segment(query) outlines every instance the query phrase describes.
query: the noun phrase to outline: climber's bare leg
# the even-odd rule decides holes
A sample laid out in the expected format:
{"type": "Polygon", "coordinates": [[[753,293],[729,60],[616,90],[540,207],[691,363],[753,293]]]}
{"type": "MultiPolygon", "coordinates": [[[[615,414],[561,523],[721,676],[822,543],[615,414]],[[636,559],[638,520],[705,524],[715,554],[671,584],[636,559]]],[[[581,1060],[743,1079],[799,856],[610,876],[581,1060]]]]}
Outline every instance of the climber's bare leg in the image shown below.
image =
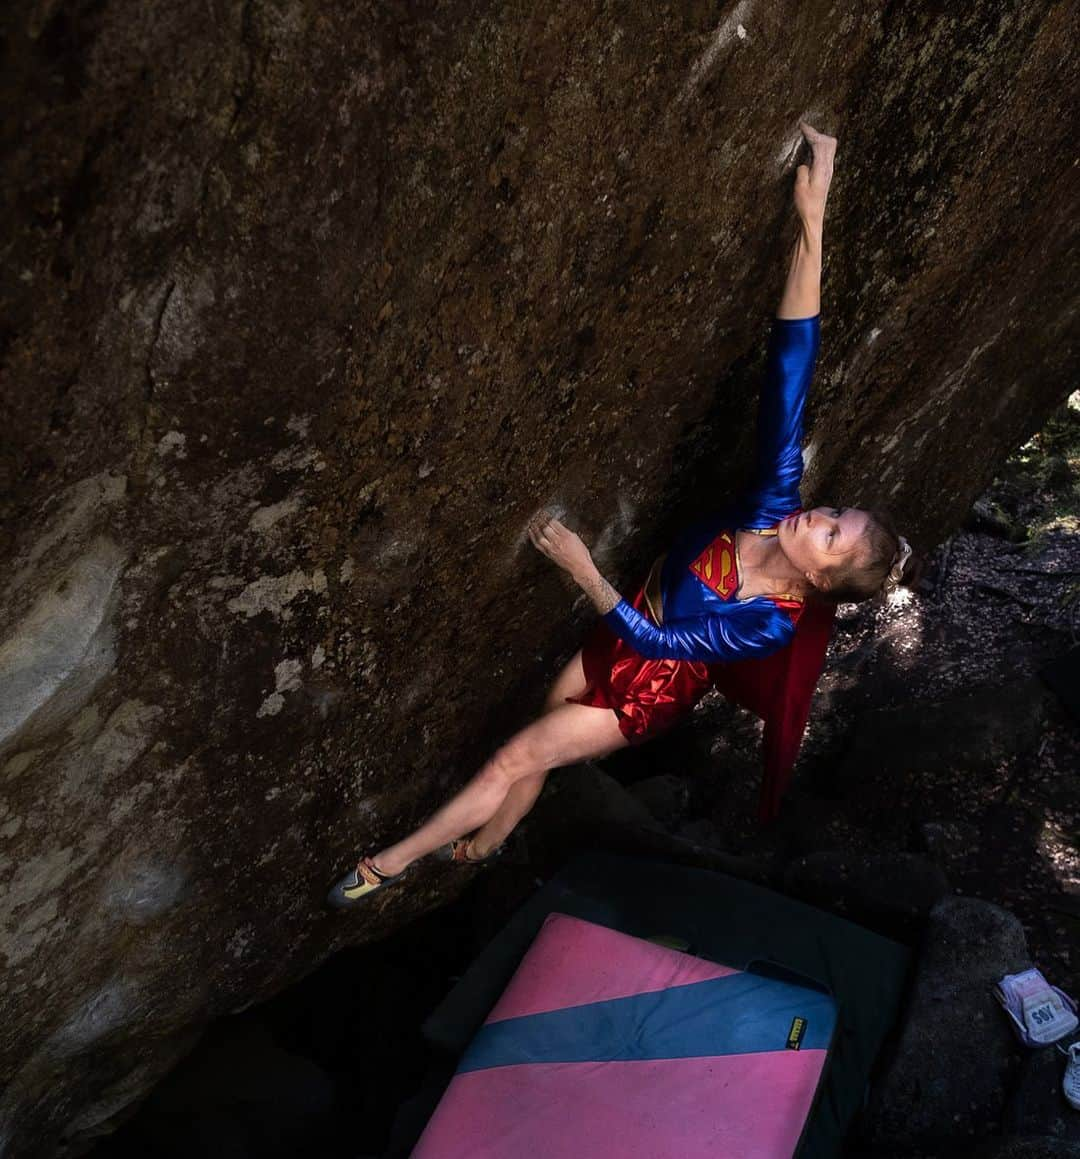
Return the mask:
{"type": "Polygon", "coordinates": [[[563,668],[552,684],[545,699],[543,710],[544,715],[563,705],[567,697],[580,695],[586,690],[586,681],[581,650],[579,649],[563,668]]]}
{"type": "MultiPolygon", "coordinates": [[[[523,777],[511,786],[498,810],[471,838],[466,855],[473,859],[482,859],[503,842],[534,805],[542,790],[550,770],[544,770],[531,776],[523,777]]],[[[561,671],[549,691],[544,703],[543,714],[547,715],[566,703],[566,697],[579,695],[585,691],[586,681],[580,649],[561,671]]]]}
{"type": "Polygon", "coordinates": [[[628,742],[619,729],[617,718],[613,711],[575,704],[562,704],[522,730],[501,747],[462,790],[408,838],[377,853],[371,860],[383,874],[397,874],[414,860],[457,838],[486,824],[500,808],[512,786],[522,780],[577,761],[604,756],[626,746],[628,742]]]}

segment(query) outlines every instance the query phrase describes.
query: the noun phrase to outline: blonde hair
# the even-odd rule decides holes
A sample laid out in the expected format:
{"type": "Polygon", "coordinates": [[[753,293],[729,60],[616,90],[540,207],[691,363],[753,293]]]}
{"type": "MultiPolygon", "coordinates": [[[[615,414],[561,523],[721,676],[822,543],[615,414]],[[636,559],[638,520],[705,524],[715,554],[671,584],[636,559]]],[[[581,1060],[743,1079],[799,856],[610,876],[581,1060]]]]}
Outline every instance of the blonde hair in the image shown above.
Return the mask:
{"type": "Polygon", "coordinates": [[[874,596],[884,597],[901,585],[912,587],[917,583],[922,570],[921,562],[905,539],[899,535],[889,514],[881,510],[867,510],[868,521],[859,545],[829,571],[829,587],[821,592],[821,596],[834,603],[860,602],[874,596]]]}

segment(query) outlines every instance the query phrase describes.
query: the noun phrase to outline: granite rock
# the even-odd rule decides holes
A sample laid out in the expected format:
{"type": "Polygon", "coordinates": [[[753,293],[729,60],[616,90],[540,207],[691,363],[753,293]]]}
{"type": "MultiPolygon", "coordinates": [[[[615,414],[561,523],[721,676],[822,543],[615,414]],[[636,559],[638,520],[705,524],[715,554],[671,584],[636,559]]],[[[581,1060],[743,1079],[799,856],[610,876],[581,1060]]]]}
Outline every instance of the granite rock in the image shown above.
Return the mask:
{"type": "Polygon", "coordinates": [[[808,421],[806,497],[891,505],[912,540],[927,548],[958,524],[1002,457],[1031,432],[1075,384],[1079,217],[1073,163],[1078,8],[1049,0],[872,6],[850,0],[726,5],[361,5],[309,0],[212,0],[204,5],[11,0],[0,14],[0,246],[0,549],[6,564],[0,586],[0,1152],[25,1159],[57,1152],[143,1094],[207,1021],[270,996],[346,943],[378,938],[440,899],[440,886],[397,894],[344,918],[323,909],[326,887],[357,854],[415,824],[541,703],[545,684],[578,646],[591,613],[526,542],[525,521],[543,503],[567,514],[614,582],[629,588],[679,520],[736,487],[749,465],[766,330],[784,274],[800,116],[841,138],[827,230],[823,348],[808,421]]]}
{"type": "Polygon", "coordinates": [[[993,994],[993,985],[1001,976],[1030,966],[1023,928],[1017,918],[1001,907],[972,898],[947,897],[930,910],[913,988],[892,1058],[872,1090],[870,1101],[857,1129],[860,1141],[886,1149],[960,1154],[976,1140],[998,1130],[1015,1071],[1020,1049],[993,994]]]}

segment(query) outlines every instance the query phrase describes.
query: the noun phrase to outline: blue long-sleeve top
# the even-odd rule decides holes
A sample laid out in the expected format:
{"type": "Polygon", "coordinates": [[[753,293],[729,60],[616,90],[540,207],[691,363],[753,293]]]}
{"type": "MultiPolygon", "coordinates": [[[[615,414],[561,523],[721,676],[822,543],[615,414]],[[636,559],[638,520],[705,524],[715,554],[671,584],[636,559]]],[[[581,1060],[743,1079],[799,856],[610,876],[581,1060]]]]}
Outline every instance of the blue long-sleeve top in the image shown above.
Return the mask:
{"type": "Polygon", "coordinates": [[[797,319],[773,319],[768,342],[765,381],[759,405],[757,429],[757,464],[755,485],[732,504],[685,529],[670,547],[660,569],[659,588],[663,624],[654,623],[623,598],[604,618],[611,629],[646,659],[693,660],[714,663],[766,656],[790,643],[796,628],[791,602],[763,596],[737,600],[738,577],[735,538],[737,529],[767,530],[800,508],[799,490],[803,468],[801,445],[804,406],[820,343],[820,316],[797,319]]]}

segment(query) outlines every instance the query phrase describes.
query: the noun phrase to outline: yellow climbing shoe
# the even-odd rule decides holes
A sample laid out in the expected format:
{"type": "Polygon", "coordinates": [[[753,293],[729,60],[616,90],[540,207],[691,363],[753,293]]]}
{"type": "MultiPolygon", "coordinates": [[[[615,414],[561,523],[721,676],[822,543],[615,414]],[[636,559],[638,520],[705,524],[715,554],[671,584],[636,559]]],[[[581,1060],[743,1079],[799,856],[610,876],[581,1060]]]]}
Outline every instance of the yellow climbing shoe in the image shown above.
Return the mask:
{"type": "Polygon", "coordinates": [[[332,888],[327,897],[328,903],[335,908],[346,908],[364,899],[374,892],[399,879],[403,874],[390,875],[384,874],[370,862],[370,858],[361,858],[356,867],[340,879],[332,888]]]}

